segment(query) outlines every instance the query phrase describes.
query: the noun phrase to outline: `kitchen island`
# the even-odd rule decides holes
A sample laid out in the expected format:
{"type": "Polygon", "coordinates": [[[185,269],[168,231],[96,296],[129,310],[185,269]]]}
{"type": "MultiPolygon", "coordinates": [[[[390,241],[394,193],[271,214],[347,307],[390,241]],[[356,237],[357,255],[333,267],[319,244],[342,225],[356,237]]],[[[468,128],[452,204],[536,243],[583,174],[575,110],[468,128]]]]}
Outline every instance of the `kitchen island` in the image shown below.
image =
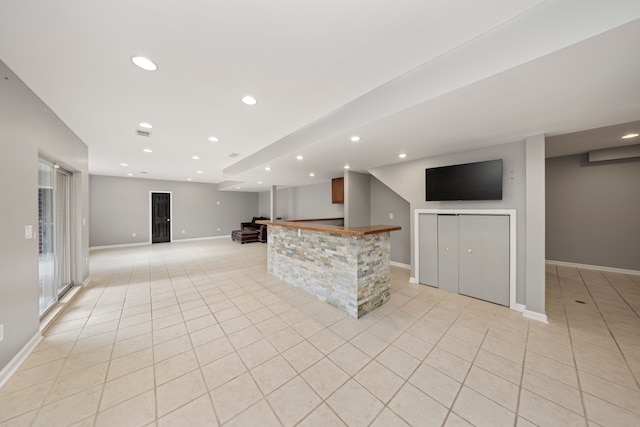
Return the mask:
{"type": "Polygon", "coordinates": [[[322,219],[298,221],[256,221],[268,226],[268,240],[267,271],[276,277],[296,287],[305,291],[334,306],[344,309],[352,317],[359,318],[386,302],[390,295],[390,231],[401,230],[400,226],[379,225],[356,227],[327,224],[322,219]]]}

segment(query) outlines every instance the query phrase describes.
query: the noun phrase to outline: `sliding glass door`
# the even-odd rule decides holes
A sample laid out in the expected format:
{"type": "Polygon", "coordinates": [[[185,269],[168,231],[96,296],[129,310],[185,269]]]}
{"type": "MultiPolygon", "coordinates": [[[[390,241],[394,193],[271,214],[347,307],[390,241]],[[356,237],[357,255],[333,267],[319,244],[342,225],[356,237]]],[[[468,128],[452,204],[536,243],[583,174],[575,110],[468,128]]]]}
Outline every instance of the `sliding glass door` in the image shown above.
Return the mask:
{"type": "Polygon", "coordinates": [[[72,174],[41,159],[38,168],[39,239],[39,261],[40,313],[42,315],[57,302],[73,283],[72,274],[72,238],[71,234],[72,228],[72,174]]]}

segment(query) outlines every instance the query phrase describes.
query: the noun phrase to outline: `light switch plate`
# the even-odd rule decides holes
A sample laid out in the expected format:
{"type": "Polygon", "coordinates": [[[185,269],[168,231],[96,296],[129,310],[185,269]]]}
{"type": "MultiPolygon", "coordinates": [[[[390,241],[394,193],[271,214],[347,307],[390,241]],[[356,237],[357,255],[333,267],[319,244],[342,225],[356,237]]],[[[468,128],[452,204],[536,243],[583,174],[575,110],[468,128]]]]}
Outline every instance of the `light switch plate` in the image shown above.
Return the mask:
{"type": "Polygon", "coordinates": [[[33,237],[33,226],[31,225],[25,225],[25,239],[32,239],[33,237]]]}
{"type": "Polygon", "coordinates": [[[0,342],[3,341],[4,337],[4,328],[3,324],[0,324],[0,342]]]}

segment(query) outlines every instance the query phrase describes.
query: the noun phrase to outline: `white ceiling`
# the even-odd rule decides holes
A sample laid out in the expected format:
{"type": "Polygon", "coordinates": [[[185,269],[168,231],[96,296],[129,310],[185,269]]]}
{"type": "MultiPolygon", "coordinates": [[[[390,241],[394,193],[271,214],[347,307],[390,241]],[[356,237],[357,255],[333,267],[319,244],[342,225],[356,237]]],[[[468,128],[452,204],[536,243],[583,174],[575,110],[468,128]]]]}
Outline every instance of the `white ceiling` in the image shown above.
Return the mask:
{"type": "MultiPolygon", "coordinates": [[[[640,39],[640,2],[565,0],[398,0],[391,2],[364,0],[311,2],[278,0],[196,1],[0,0],[0,57],[89,147],[89,171],[93,174],[138,177],[218,183],[220,188],[260,191],[271,185],[305,185],[342,175],[344,163],[361,172],[382,165],[470,148],[519,140],[534,134],[558,135],[640,119],[640,57],[636,41],[640,39]],[[156,72],[140,71],[129,59],[136,55],[147,56],[160,66],[156,72]],[[150,138],[136,136],[137,123],[145,121],[155,125],[150,138]],[[258,105],[248,107],[239,101],[246,93],[257,97],[258,105]],[[348,140],[353,133],[363,137],[357,144],[348,140]],[[208,142],[209,135],[219,137],[219,143],[208,142]],[[409,155],[403,160],[396,157],[402,151],[409,155]]],[[[607,144],[616,145],[618,136],[609,136],[607,144]]]]}

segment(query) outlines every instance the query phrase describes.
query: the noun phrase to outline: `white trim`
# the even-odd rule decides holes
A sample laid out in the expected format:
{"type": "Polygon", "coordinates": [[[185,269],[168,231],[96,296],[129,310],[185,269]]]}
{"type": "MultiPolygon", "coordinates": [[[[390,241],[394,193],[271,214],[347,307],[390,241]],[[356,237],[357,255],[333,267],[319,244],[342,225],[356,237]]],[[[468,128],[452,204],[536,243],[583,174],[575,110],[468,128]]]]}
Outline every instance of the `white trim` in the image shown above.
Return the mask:
{"type": "Polygon", "coordinates": [[[23,347],[0,372],[0,391],[13,375],[25,361],[42,339],[41,331],[37,331],[36,333],[23,347]]]}
{"type": "Polygon", "coordinates": [[[411,269],[411,266],[408,264],[401,263],[392,261],[390,261],[390,265],[401,268],[407,269],[411,269]]]}
{"type": "Polygon", "coordinates": [[[595,270],[624,274],[635,275],[640,275],[640,271],[625,269],[611,267],[591,265],[560,261],[550,260],[545,260],[546,264],[584,269],[595,270]]]}
{"type": "Polygon", "coordinates": [[[84,287],[86,287],[91,283],[92,279],[91,275],[89,275],[83,282],[81,286],[84,287]]]}
{"type": "Polygon", "coordinates": [[[526,310],[526,306],[523,304],[516,303],[515,308],[513,308],[517,311],[522,313],[523,312],[526,310]]]}
{"type": "Polygon", "coordinates": [[[153,244],[152,240],[153,238],[153,222],[152,213],[153,209],[152,204],[152,193],[168,193],[170,196],[170,209],[169,216],[170,222],[169,220],[170,226],[170,241],[168,242],[173,242],[174,238],[173,233],[174,233],[173,218],[173,207],[172,209],[173,198],[172,191],[156,190],[149,190],[149,204],[148,208],[149,216],[149,239],[148,243],[153,244]]]}
{"type": "Polygon", "coordinates": [[[118,248],[126,247],[143,246],[150,245],[150,243],[148,242],[140,242],[136,243],[122,244],[107,245],[90,247],[88,252],[91,252],[95,250],[107,249],[118,248]]]}
{"type": "Polygon", "coordinates": [[[409,279],[409,283],[414,283],[418,284],[418,280],[414,277],[410,277],[409,279]]]}
{"type": "Polygon", "coordinates": [[[516,274],[517,256],[516,251],[517,247],[516,232],[516,209],[414,209],[414,255],[415,277],[419,280],[420,275],[419,272],[419,245],[420,227],[419,214],[458,214],[481,215],[508,215],[510,218],[510,245],[509,250],[510,254],[509,269],[509,308],[515,310],[516,308],[516,274]]]}
{"type": "Polygon", "coordinates": [[[229,238],[232,236],[228,235],[223,235],[225,236],[214,236],[195,238],[177,239],[173,241],[176,242],[182,242],[195,241],[208,240],[225,238],[229,238]]]}
{"type": "Polygon", "coordinates": [[[548,319],[546,314],[536,312],[524,309],[523,313],[523,317],[533,320],[548,324],[548,319]]]}

